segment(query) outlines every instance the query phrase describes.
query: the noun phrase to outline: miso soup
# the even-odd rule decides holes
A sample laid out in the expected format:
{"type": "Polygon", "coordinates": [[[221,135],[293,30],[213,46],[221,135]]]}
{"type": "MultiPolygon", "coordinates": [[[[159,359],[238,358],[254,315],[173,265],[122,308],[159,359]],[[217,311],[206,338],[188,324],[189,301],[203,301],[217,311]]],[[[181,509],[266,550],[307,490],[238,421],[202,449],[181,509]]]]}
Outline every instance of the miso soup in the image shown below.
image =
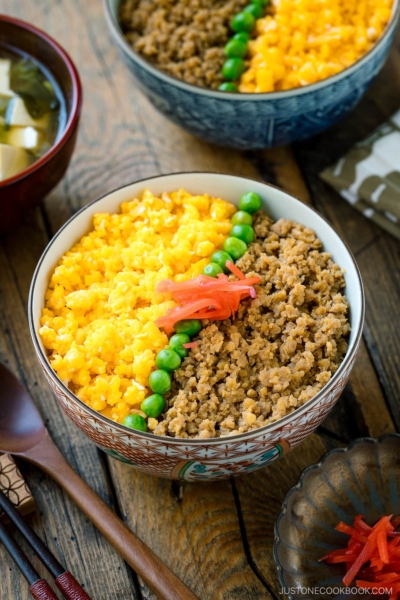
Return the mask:
{"type": "Polygon", "coordinates": [[[22,171],[44,155],[56,141],[59,133],[65,127],[65,111],[64,102],[60,91],[49,73],[32,58],[11,53],[0,46],[0,181],[10,178],[22,171]]]}

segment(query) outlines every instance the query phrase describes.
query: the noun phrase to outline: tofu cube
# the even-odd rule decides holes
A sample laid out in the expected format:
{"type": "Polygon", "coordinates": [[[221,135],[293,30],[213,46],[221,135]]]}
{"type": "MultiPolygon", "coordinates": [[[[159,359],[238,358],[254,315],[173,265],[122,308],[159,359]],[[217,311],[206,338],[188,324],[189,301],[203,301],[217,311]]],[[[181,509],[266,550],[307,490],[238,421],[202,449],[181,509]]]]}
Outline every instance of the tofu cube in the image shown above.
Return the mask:
{"type": "Polygon", "coordinates": [[[5,59],[0,59],[0,95],[11,97],[15,95],[13,91],[10,88],[10,78],[11,60],[5,59]]]}
{"type": "Polygon", "coordinates": [[[4,144],[0,144],[0,181],[7,179],[15,175],[29,166],[30,162],[29,157],[25,149],[15,147],[4,144]]]}
{"type": "Polygon", "coordinates": [[[6,118],[7,123],[9,126],[26,127],[32,127],[42,129],[47,129],[49,122],[49,115],[45,115],[40,119],[33,119],[29,114],[21,97],[15,96],[10,102],[7,109],[6,118]]]}
{"type": "Polygon", "coordinates": [[[38,132],[35,128],[28,126],[30,127],[13,127],[8,131],[7,140],[8,144],[29,150],[34,150],[38,148],[41,142],[42,138],[42,134],[38,132]]]}

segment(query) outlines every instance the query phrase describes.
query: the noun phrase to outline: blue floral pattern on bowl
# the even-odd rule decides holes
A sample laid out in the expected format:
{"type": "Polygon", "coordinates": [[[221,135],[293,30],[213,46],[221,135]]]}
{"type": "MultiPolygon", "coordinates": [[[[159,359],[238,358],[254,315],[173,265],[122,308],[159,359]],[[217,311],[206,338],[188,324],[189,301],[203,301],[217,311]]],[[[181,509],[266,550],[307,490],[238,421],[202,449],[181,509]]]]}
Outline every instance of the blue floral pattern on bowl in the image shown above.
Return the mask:
{"type": "Polygon", "coordinates": [[[372,50],[354,65],[337,75],[316,84],[299,89],[267,94],[232,94],[205,90],[181,82],[161,72],[134,52],[125,40],[118,26],[117,17],[120,0],[104,0],[107,16],[111,31],[121,50],[125,61],[134,74],[141,89],[157,109],[174,122],[196,136],[218,145],[240,149],[258,149],[282,145],[305,139],[326,129],[354,108],[384,64],[392,43],[400,12],[397,5],[390,26],[372,50]]]}
{"type": "Polygon", "coordinates": [[[210,462],[209,464],[191,461],[189,461],[180,468],[179,478],[188,481],[192,481],[224,479],[237,471],[239,466],[245,473],[266,466],[280,457],[284,452],[284,448],[279,444],[275,444],[273,447],[257,456],[252,456],[251,459],[238,461],[239,465],[233,464],[218,464],[210,462]]]}

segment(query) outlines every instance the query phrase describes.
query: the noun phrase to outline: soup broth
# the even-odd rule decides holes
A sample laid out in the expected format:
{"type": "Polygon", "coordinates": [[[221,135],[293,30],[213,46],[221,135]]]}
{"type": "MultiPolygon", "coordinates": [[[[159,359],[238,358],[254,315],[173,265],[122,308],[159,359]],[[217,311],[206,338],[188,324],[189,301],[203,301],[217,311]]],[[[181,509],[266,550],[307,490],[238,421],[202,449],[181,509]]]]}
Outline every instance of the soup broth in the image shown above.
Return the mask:
{"type": "Polygon", "coordinates": [[[28,56],[14,54],[0,47],[0,182],[10,178],[27,168],[46,153],[56,141],[59,133],[65,125],[65,111],[63,98],[57,85],[49,73],[40,65],[28,56]]]}

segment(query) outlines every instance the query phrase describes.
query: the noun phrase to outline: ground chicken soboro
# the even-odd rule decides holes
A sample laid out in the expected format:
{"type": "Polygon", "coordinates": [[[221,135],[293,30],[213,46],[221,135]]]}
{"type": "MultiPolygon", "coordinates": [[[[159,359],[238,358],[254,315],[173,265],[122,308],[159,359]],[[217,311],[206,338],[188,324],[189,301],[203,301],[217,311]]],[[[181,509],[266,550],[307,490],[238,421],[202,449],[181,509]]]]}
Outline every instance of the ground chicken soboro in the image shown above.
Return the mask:
{"type": "Polygon", "coordinates": [[[128,41],[137,52],[169,74],[190,84],[216,89],[223,81],[221,71],[225,58],[223,48],[232,34],[229,27],[230,19],[246,6],[248,0],[125,0],[121,3],[120,18],[122,28],[128,41]]]}
{"type": "Polygon", "coordinates": [[[174,375],[174,384],[169,399],[169,407],[153,433],[184,438],[209,438],[236,434],[260,427],[280,419],[312,398],[330,379],[342,361],[347,350],[347,339],[350,329],[348,321],[348,304],[342,292],[345,284],[341,270],[322,249],[322,245],[311,229],[284,219],[274,222],[264,214],[258,214],[255,221],[256,238],[247,253],[235,264],[248,275],[258,274],[261,279],[255,300],[242,302],[236,319],[206,324],[199,337],[197,347],[192,350],[174,375]]]}

